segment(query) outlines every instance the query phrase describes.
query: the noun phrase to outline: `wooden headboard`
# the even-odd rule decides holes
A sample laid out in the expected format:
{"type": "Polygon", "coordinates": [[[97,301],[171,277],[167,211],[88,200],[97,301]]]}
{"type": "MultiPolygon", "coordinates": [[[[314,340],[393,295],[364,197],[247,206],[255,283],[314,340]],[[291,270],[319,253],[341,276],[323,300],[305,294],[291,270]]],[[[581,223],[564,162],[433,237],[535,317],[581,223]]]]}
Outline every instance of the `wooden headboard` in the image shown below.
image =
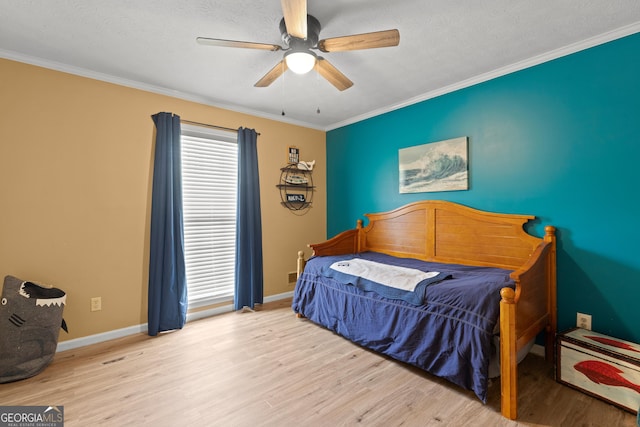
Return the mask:
{"type": "Polygon", "coordinates": [[[357,228],[340,234],[326,242],[310,245],[316,255],[324,255],[352,252],[375,251],[395,256],[421,259],[428,261],[484,266],[493,266],[512,269],[520,268],[543,240],[527,234],[523,228],[524,224],[536,217],[529,215],[506,214],[481,211],[451,202],[438,200],[428,200],[411,203],[389,212],[364,215],[370,220],[366,227],[362,227],[362,220],[358,221],[357,228]]]}

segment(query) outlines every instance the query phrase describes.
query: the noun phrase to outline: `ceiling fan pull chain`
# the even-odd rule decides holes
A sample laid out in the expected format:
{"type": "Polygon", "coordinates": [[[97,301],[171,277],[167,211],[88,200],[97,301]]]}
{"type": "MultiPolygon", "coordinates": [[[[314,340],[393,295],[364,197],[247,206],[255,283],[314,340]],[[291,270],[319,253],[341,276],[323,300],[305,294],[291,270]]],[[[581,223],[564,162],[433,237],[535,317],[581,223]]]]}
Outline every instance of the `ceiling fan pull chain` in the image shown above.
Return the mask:
{"type": "MultiPolygon", "coordinates": [[[[317,72],[315,76],[316,84],[316,88],[319,92],[320,88],[320,76],[317,72]]],[[[319,116],[320,113],[320,109],[318,104],[316,112],[319,116]]]]}
{"type": "Polygon", "coordinates": [[[285,92],[285,75],[284,75],[286,70],[284,61],[281,62],[282,71],[282,75],[281,94],[281,109],[282,111],[280,115],[285,116],[284,106],[285,92]]]}

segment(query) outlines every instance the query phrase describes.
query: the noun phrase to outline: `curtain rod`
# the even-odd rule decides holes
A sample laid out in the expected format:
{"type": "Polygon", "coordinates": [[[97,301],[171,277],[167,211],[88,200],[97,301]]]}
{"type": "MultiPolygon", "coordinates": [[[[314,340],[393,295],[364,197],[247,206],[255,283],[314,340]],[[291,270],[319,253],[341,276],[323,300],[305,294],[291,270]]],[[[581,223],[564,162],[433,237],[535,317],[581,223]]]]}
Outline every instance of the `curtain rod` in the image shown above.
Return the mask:
{"type": "MultiPolygon", "coordinates": [[[[238,131],[237,129],[233,129],[231,128],[214,125],[203,123],[187,120],[180,119],[181,123],[189,124],[198,126],[202,126],[216,129],[229,131],[237,133],[238,131]]],[[[261,133],[257,133],[258,136],[261,133]]]]}

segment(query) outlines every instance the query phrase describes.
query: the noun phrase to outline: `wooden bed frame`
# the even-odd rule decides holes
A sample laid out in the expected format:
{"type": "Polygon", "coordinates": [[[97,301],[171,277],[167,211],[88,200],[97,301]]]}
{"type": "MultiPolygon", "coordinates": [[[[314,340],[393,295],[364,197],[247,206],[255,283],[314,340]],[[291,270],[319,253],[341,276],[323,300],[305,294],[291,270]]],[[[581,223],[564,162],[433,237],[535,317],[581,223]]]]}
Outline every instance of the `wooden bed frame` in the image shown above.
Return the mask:
{"type": "MultiPolygon", "coordinates": [[[[553,361],[557,318],[556,311],[556,251],[555,228],[551,226],[545,227],[545,237],[538,238],[526,233],[522,227],[535,216],[485,212],[447,201],[428,200],[412,203],[389,212],[365,215],[370,223],[364,228],[362,220],[357,220],[357,228],[343,232],[325,242],[309,245],[315,255],[334,255],[372,251],[400,257],[416,258],[427,261],[482,266],[491,266],[514,270],[511,276],[516,285],[515,290],[506,287],[501,290],[500,319],[501,413],[509,419],[517,419],[517,352],[542,331],[546,332],[545,356],[548,361],[553,361]]],[[[298,255],[298,276],[302,271],[306,263],[302,250],[298,255]]]]}

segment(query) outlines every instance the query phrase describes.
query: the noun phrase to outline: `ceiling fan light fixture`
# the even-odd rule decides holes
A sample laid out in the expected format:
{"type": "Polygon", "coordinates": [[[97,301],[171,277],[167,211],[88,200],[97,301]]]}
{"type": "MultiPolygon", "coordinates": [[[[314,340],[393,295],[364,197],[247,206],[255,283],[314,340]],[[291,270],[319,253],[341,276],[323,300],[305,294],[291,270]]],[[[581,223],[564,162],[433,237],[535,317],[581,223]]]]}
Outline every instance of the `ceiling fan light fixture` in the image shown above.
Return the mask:
{"type": "Polygon", "coordinates": [[[316,55],[312,52],[308,50],[294,50],[286,53],[284,58],[287,66],[290,70],[297,74],[306,74],[314,68],[316,61],[316,55]]]}

